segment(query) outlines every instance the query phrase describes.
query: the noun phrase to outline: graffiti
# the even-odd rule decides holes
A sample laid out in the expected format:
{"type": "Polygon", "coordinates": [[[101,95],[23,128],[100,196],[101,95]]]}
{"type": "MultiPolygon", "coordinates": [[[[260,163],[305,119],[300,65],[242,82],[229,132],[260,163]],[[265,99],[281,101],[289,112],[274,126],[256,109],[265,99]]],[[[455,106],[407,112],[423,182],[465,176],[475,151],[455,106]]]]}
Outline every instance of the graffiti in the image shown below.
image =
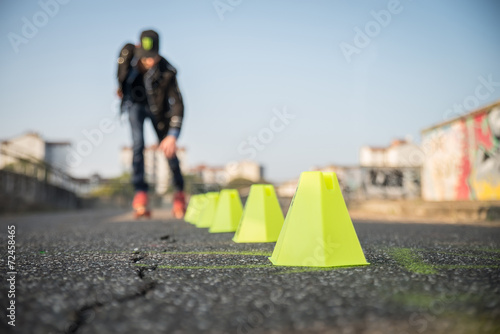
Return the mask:
{"type": "Polygon", "coordinates": [[[395,168],[389,167],[351,167],[347,168],[337,167],[335,169],[344,198],[349,200],[366,199],[411,199],[421,197],[420,174],[420,168],[408,167],[395,168]]]}
{"type": "Polygon", "coordinates": [[[422,145],[425,149],[426,157],[423,167],[422,178],[422,193],[425,200],[500,200],[500,106],[496,105],[492,108],[477,111],[448,123],[424,131],[422,135],[422,145]]]}
{"type": "Polygon", "coordinates": [[[420,172],[419,168],[363,168],[363,185],[365,198],[403,199],[416,198],[420,197],[420,172]]]}
{"type": "Polygon", "coordinates": [[[371,169],[369,172],[370,178],[370,183],[372,186],[385,187],[403,187],[403,175],[402,171],[398,169],[387,171],[371,169]]]}
{"type": "Polygon", "coordinates": [[[474,120],[475,124],[476,145],[475,146],[476,156],[474,162],[474,167],[471,173],[470,182],[477,199],[500,199],[500,107],[492,110],[488,115],[484,115],[481,119],[474,120]]]}

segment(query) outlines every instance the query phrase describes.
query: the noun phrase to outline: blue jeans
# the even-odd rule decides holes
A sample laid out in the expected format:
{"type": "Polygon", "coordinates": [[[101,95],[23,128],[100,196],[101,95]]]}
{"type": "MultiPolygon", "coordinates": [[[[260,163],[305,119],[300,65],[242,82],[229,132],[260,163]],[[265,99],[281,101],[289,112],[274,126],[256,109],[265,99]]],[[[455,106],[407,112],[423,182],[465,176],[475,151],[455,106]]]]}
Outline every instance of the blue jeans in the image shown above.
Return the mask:
{"type": "MultiPolygon", "coordinates": [[[[147,117],[152,121],[156,133],[160,142],[164,139],[169,129],[159,130],[156,124],[154,116],[149,109],[149,107],[145,104],[134,103],[130,101],[124,101],[122,105],[122,112],[128,112],[133,142],[132,151],[133,149],[133,158],[132,165],[133,169],[132,180],[133,185],[136,191],[148,191],[148,185],[144,179],[144,150],[145,146],[144,141],[144,122],[147,117]]],[[[179,161],[176,155],[172,159],[167,159],[168,163],[173,175],[173,183],[177,191],[182,191],[184,188],[184,180],[180,168],[179,161]]]]}

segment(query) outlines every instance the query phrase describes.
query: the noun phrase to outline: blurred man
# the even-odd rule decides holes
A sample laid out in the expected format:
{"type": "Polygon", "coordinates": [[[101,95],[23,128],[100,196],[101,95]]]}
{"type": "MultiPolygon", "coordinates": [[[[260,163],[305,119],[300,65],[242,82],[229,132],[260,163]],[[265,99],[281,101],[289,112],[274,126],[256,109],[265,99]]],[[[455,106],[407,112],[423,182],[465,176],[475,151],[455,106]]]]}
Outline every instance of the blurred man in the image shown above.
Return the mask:
{"type": "Polygon", "coordinates": [[[159,148],[165,155],[173,175],[173,181],[176,191],[174,196],[173,211],[176,218],[182,218],[185,211],[184,181],[176,154],[177,142],[182,124],[184,108],[182,99],[176,79],[176,69],[165,59],[159,55],[159,34],[152,30],[146,30],[140,34],[140,45],[127,44],[122,48],[118,61],[118,76],[119,86],[117,94],[122,100],[121,110],[129,114],[133,143],[133,171],[132,182],[136,192],[133,202],[133,206],[137,216],[149,215],[147,194],[148,186],[144,179],[144,134],[143,125],[146,118],[150,119],[160,142],[159,148]]]}

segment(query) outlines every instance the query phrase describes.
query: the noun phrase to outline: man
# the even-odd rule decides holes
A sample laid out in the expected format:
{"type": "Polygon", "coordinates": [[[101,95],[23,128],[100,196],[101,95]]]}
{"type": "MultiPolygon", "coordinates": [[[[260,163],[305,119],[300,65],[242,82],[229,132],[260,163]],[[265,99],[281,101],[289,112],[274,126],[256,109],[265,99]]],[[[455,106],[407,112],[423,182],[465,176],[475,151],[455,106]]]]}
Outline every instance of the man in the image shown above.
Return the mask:
{"type": "Polygon", "coordinates": [[[165,59],[159,55],[159,34],[152,30],[146,30],[140,34],[140,45],[127,44],[122,48],[118,61],[118,78],[119,86],[117,94],[122,99],[121,112],[128,112],[132,132],[133,146],[133,171],[132,182],[136,192],[133,202],[133,206],[136,213],[143,208],[147,208],[147,197],[148,185],[144,179],[144,138],[143,125],[146,118],[150,119],[160,142],[159,148],[165,155],[173,175],[173,181],[176,191],[174,198],[173,212],[176,218],[182,218],[185,212],[184,181],[176,154],[177,142],[182,124],[184,109],[183,103],[176,79],[176,69],[165,59]]]}

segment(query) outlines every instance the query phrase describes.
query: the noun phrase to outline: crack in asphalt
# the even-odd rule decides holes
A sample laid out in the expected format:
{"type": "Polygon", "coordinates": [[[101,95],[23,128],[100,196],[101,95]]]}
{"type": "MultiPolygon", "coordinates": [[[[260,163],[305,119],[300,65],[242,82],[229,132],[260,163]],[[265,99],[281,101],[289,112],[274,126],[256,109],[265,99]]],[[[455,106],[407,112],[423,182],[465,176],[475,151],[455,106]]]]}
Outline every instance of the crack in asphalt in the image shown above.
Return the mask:
{"type": "Polygon", "coordinates": [[[96,310],[104,305],[103,303],[97,302],[90,305],[86,305],[81,308],[75,312],[75,319],[68,327],[65,333],[70,334],[77,333],[80,328],[86,323],[90,322],[94,316],[96,310]]]}
{"type": "Polygon", "coordinates": [[[138,257],[134,257],[130,259],[132,261],[130,262],[136,263],[141,260],[145,258],[147,256],[136,256],[138,257]]]}
{"type": "MultiPolygon", "coordinates": [[[[77,334],[85,324],[90,323],[95,316],[96,311],[105,306],[112,303],[111,300],[105,303],[101,302],[97,302],[90,304],[84,306],[74,312],[74,319],[66,329],[65,334],[77,334]]],[[[146,278],[145,277],[145,272],[151,270],[156,270],[158,266],[151,266],[147,267],[140,267],[139,270],[135,270],[136,273],[141,280],[145,281],[145,285],[136,292],[130,295],[115,299],[114,301],[118,303],[123,303],[135,299],[144,297],[151,291],[155,289],[158,284],[156,281],[146,278]]],[[[148,255],[141,256],[133,257],[130,259],[131,263],[136,263],[148,255]]]]}

